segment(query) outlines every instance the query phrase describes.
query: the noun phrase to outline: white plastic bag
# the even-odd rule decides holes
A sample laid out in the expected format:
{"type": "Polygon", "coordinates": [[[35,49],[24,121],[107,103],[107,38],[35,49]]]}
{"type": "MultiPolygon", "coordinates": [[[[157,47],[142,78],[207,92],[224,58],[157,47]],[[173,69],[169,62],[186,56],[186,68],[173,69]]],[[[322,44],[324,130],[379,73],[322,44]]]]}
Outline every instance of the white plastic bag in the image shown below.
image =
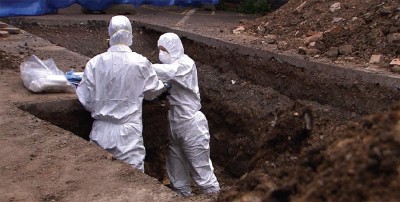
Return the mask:
{"type": "Polygon", "coordinates": [[[71,92],[69,93],[75,92],[75,87],[69,83],[63,71],[59,70],[54,62],[51,58],[43,61],[34,55],[26,59],[20,66],[21,77],[25,87],[34,92],[71,92]]]}

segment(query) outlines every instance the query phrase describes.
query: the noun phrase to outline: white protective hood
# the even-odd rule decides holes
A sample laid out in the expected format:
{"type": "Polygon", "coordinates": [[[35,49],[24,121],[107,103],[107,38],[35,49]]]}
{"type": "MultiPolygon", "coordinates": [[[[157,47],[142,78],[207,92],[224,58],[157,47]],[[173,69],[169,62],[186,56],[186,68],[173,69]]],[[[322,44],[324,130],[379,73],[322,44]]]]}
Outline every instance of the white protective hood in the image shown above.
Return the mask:
{"type": "Polygon", "coordinates": [[[181,58],[184,54],[184,49],[182,43],[180,39],[176,34],[172,33],[166,33],[162,35],[161,35],[158,41],[157,45],[159,46],[163,46],[169,53],[171,57],[171,63],[175,62],[177,59],[181,58]]]}
{"type": "Polygon", "coordinates": [[[133,38],[132,31],[132,27],[130,22],[128,18],[124,16],[118,15],[120,16],[115,16],[111,19],[108,30],[110,38],[109,44],[111,46],[119,44],[130,46],[132,45],[132,36],[133,38]]]}
{"type": "MultiPolygon", "coordinates": [[[[184,54],[184,49],[179,36],[174,33],[166,33],[161,35],[158,41],[158,46],[162,46],[169,52],[171,59],[171,64],[153,64],[154,69],[157,73],[158,77],[164,82],[168,82],[172,85],[172,89],[170,91],[170,95],[168,98],[171,105],[170,114],[171,121],[178,122],[186,121],[193,118],[196,112],[201,108],[197,74],[197,69],[195,63],[191,58],[184,54]]],[[[176,127],[173,124],[172,127],[176,127]]]]}

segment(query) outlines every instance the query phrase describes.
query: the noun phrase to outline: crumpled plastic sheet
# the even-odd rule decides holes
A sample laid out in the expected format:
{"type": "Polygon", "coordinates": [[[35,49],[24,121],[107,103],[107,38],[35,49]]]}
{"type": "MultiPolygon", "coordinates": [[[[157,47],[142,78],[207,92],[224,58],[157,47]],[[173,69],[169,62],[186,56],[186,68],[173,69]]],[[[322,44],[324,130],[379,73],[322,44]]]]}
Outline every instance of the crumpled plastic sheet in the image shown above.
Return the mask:
{"type": "Polygon", "coordinates": [[[56,64],[52,58],[45,60],[40,60],[37,56],[33,55],[20,64],[20,70],[21,78],[25,87],[31,91],[36,93],[47,92],[60,92],[75,93],[75,87],[68,81],[64,72],[57,68],[56,64]]]}

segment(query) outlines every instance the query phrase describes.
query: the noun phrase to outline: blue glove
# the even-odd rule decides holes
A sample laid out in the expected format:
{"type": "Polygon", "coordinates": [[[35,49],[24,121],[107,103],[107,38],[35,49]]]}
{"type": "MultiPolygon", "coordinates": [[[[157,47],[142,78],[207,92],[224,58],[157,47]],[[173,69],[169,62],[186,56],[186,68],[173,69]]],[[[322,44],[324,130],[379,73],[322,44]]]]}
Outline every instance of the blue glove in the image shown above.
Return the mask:
{"type": "Polygon", "coordinates": [[[164,86],[167,90],[170,90],[172,87],[172,85],[168,83],[167,84],[165,81],[164,86]]]}

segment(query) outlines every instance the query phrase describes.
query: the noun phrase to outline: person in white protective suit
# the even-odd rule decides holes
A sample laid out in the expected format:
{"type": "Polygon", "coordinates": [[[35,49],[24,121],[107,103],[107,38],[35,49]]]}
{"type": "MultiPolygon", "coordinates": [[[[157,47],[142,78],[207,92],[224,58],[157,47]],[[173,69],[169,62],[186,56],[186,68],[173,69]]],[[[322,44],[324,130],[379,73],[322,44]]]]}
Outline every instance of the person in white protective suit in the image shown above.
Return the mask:
{"type": "Polygon", "coordinates": [[[144,172],[144,165],[145,151],[142,134],[142,106],[144,94],[148,93],[155,96],[161,94],[165,89],[163,82],[159,80],[149,60],[141,55],[132,51],[129,46],[132,46],[132,29],[131,24],[128,18],[124,16],[113,16],[110,22],[108,30],[110,38],[109,42],[110,46],[107,52],[98,55],[91,59],[87,64],[84,71],[83,77],[77,88],[76,92],[79,100],[82,104],[91,114],[94,119],[94,121],[90,135],[90,141],[111,153],[118,159],[123,161],[131,165],[144,172]]]}
{"type": "Polygon", "coordinates": [[[170,125],[169,142],[169,146],[167,158],[167,171],[174,190],[182,195],[187,196],[191,196],[190,181],[190,175],[202,191],[207,194],[216,193],[220,191],[219,183],[214,173],[214,169],[210,157],[210,137],[207,119],[201,111],[201,103],[198,84],[197,71],[195,63],[188,55],[184,54],[184,49],[179,36],[173,33],[165,33],[158,39],[159,59],[164,64],[152,64],[159,78],[164,82],[168,82],[172,86],[167,97],[169,101],[170,107],[168,117],[170,125]]]}

